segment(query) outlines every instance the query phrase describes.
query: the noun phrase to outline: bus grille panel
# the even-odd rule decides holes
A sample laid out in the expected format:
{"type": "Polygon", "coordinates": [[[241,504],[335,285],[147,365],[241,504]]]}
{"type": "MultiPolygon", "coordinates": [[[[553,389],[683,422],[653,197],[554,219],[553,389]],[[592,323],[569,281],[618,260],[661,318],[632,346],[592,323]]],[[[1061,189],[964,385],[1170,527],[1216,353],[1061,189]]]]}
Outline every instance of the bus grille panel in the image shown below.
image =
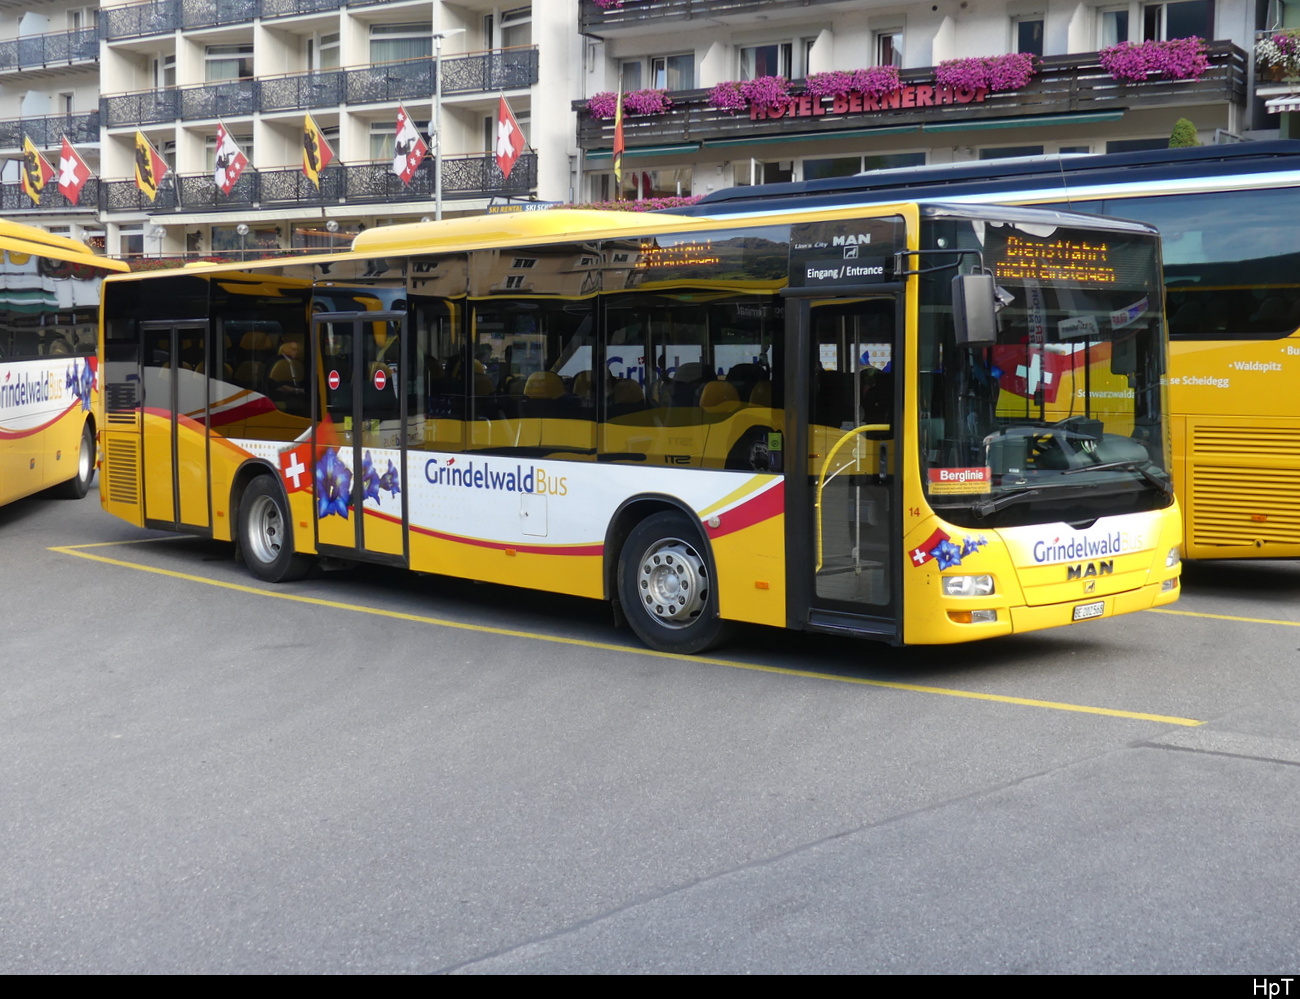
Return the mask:
{"type": "Polygon", "coordinates": [[[113,502],[135,505],[139,504],[138,482],[139,476],[139,442],[137,438],[116,438],[110,437],[105,441],[106,473],[104,487],[107,491],[107,498],[113,502]]]}
{"type": "Polygon", "coordinates": [[[1300,544],[1300,469],[1237,467],[1194,464],[1191,471],[1191,504],[1189,529],[1190,539],[1194,545],[1233,547],[1267,544],[1300,544]]]}

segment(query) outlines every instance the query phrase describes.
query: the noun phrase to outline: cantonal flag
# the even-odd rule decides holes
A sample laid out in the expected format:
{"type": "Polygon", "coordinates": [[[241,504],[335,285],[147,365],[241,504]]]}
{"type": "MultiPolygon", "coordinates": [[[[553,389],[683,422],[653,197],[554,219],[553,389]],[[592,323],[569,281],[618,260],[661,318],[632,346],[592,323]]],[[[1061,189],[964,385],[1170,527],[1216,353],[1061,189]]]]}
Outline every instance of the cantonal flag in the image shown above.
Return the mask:
{"type": "Polygon", "coordinates": [[[427,146],[404,106],[399,105],[394,152],[393,171],[405,184],[409,184],[428,151],[427,146]]]}
{"type": "Polygon", "coordinates": [[[42,194],[49,182],[55,175],[54,168],[37,149],[29,137],[24,134],[23,143],[22,176],[21,175],[22,189],[34,205],[39,204],[42,194]]]}
{"type": "Polygon", "coordinates": [[[334,159],[334,154],[328,142],[311,115],[307,114],[304,120],[303,145],[303,172],[318,190],[320,189],[320,175],[334,159]]]}
{"type": "Polygon", "coordinates": [[[224,194],[229,195],[248,163],[248,159],[234,138],[223,123],[219,122],[217,130],[214,183],[224,194]]]}

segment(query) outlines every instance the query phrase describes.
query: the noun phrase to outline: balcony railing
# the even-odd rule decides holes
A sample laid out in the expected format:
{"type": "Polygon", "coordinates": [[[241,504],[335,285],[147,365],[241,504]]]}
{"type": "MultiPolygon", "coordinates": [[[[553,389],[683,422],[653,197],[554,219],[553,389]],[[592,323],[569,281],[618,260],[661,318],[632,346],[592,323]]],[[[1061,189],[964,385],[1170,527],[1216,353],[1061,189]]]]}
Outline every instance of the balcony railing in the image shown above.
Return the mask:
{"type": "Polygon", "coordinates": [[[808,8],[830,3],[842,3],[842,0],[626,0],[622,7],[603,9],[592,0],[582,0],[580,10],[580,32],[597,36],[633,29],[661,29],[674,23],[700,18],[715,18],[729,16],[740,18],[760,13],[775,20],[786,10],[792,16],[809,17],[808,8]]]}
{"type": "MultiPolygon", "coordinates": [[[[132,180],[108,181],[98,184],[98,208],[103,213],[146,212],[151,214],[247,211],[256,208],[290,208],[342,204],[355,205],[378,204],[430,200],[434,197],[434,162],[426,159],[407,186],[393,173],[390,161],[329,167],[322,175],[319,192],[299,169],[244,171],[228,196],[218,189],[211,173],[183,175],[166,180],[151,203],[132,180]]],[[[492,153],[443,157],[442,195],[445,202],[530,193],[536,185],[536,153],[528,152],[517,161],[508,180],[502,176],[492,153]]],[[[56,192],[47,207],[44,197],[40,209],[35,209],[18,184],[3,185],[6,211],[31,211],[68,206],[56,192]]],[[[95,203],[92,197],[83,192],[82,205],[95,203]]]]}
{"type": "Polygon", "coordinates": [[[96,212],[103,185],[98,178],[90,178],[81,190],[78,206],[74,206],[59,192],[57,183],[52,181],[44,188],[39,205],[34,205],[18,183],[0,185],[0,217],[27,212],[42,212],[59,211],[65,213],[78,212],[89,213],[96,212]]]}
{"type": "MultiPolygon", "coordinates": [[[[1038,73],[1028,85],[1016,91],[988,94],[984,102],[839,114],[835,114],[827,101],[824,114],[801,116],[785,114],[752,121],[749,112],[719,111],[709,106],[707,90],[672,92],[673,109],[660,115],[632,115],[624,117],[624,135],[629,153],[635,153],[635,147],[740,138],[754,138],[906,125],[920,126],[942,122],[1115,111],[1142,107],[1203,105],[1216,102],[1244,105],[1246,89],[1246,53],[1228,41],[1207,42],[1210,67],[1199,80],[1150,79],[1139,83],[1118,83],[1101,67],[1095,53],[1045,57],[1038,73]]],[[[582,101],[572,104],[579,113],[578,140],[584,150],[611,148],[614,128],[612,119],[592,119],[582,101]]],[[[934,82],[933,68],[918,68],[901,72],[904,86],[934,82]]],[[[790,88],[793,97],[803,94],[803,84],[795,81],[790,88]]]]}
{"type": "Polygon", "coordinates": [[[94,62],[99,60],[99,38],[96,28],[74,30],[27,36],[0,41],[0,73],[76,62],[94,62]]]}
{"type": "MultiPolygon", "coordinates": [[[[254,18],[271,19],[339,9],[349,0],[149,0],[150,2],[101,7],[100,16],[105,38],[111,41],[173,32],[178,29],[195,29],[237,23],[251,23],[254,18]]],[[[370,0],[350,0],[352,6],[364,5],[370,0]]]]}
{"type": "MultiPolygon", "coordinates": [[[[434,59],[416,59],[356,69],[315,72],[119,94],[101,98],[101,108],[107,127],[132,126],[202,118],[249,115],[254,113],[312,109],[412,99],[429,100],[435,88],[434,59]]],[[[529,87],[538,80],[538,60],[535,46],[442,58],[444,95],[478,93],[529,87]]]]}
{"type": "Polygon", "coordinates": [[[97,110],[90,113],[0,120],[0,150],[18,150],[22,148],[24,134],[40,149],[54,149],[59,146],[61,137],[65,136],[74,144],[98,143],[100,139],[99,127],[100,116],[97,110]]]}

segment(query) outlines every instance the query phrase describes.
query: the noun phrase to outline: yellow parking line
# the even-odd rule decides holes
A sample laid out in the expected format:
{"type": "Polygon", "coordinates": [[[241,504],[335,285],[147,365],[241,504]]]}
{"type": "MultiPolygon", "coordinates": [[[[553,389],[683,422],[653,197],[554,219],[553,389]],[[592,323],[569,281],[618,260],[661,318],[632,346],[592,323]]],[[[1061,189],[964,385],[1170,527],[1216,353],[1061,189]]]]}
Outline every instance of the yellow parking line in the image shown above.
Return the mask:
{"type": "Polygon", "coordinates": [[[1165,614],[1221,620],[1245,623],[1273,625],[1293,627],[1300,627],[1300,622],[1272,619],[1263,619],[1247,617],[1167,609],[1151,609],[1149,613],[1165,614]]]}
{"type": "MultiPolygon", "coordinates": [[[[467,623],[371,607],[359,606],[298,594],[217,580],[172,570],[137,564],[88,552],[86,548],[110,546],[119,542],[52,547],[51,551],[139,571],[264,597],[458,630],[533,640],[634,655],[681,660],[680,656],[648,649],[467,623]]],[[[763,665],[703,656],[692,656],[689,661],[745,670],[818,680],[992,702],[1012,705],[1193,727],[1205,723],[1194,719],[937,687],[830,674],[821,672],[763,665]]]]}

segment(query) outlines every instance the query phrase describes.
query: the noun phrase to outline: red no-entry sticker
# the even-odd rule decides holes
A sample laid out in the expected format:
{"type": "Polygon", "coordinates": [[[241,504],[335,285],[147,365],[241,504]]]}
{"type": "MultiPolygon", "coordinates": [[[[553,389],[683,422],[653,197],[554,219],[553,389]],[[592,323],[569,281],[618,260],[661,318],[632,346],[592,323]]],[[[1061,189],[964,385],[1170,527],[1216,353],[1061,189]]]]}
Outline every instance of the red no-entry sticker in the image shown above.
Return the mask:
{"type": "Polygon", "coordinates": [[[335,390],[338,389],[341,383],[341,378],[339,372],[336,370],[331,370],[328,375],[327,380],[328,385],[331,390],[335,390]]]}
{"type": "Polygon", "coordinates": [[[373,381],[374,385],[377,390],[382,390],[386,387],[387,377],[383,369],[378,369],[374,372],[373,381]]]}

